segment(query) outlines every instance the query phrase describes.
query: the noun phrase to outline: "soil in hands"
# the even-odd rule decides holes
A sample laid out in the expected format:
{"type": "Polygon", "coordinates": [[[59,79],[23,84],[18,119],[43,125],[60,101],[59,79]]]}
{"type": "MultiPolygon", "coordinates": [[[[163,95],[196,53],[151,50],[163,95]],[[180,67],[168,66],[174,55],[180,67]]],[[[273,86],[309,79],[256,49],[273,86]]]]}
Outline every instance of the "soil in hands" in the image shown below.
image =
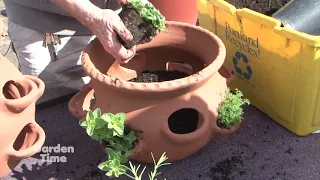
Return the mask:
{"type": "Polygon", "coordinates": [[[180,71],[174,70],[176,71],[166,71],[162,70],[158,71],[151,71],[145,70],[147,71],[143,71],[138,77],[128,80],[131,82],[150,83],[157,82],[161,82],[173,80],[183,78],[189,76],[188,74],[180,71]]]}
{"type": "Polygon", "coordinates": [[[277,11],[291,0],[224,0],[227,2],[233,5],[237,8],[247,8],[260,13],[270,16],[277,11]]]}
{"type": "Polygon", "coordinates": [[[146,43],[151,41],[152,39],[152,33],[156,30],[158,30],[153,26],[154,25],[147,20],[146,20],[140,17],[140,15],[136,9],[131,5],[133,4],[127,3],[129,4],[125,4],[122,8],[122,10],[119,14],[119,15],[122,20],[124,24],[131,33],[134,36],[133,41],[129,42],[124,42],[119,35],[118,39],[120,42],[125,48],[129,49],[135,45],[146,43]]]}

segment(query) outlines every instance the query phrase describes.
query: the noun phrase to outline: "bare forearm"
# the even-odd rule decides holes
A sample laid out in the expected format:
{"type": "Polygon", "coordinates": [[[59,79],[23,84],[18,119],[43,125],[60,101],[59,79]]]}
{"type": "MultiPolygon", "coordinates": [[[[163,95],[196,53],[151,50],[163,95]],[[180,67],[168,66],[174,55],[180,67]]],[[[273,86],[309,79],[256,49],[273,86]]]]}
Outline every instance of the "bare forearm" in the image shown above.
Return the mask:
{"type": "Polygon", "coordinates": [[[100,13],[96,13],[102,10],[101,9],[93,4],[88,0],[49,0],[54,3],[58,6],[62,8],[66,11],[73,16],[84,25],[88,27],[91,27],[97,17],[96,16],[100,13]]]}

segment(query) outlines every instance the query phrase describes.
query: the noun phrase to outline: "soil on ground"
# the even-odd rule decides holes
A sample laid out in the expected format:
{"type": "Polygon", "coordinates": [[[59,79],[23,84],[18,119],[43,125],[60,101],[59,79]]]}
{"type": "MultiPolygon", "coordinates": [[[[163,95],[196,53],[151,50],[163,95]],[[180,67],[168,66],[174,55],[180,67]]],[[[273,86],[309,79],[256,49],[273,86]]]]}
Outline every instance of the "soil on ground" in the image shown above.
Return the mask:
{"type": "Polygon", "coordinates": [[[243,163],[243,159],[239,156],[232,156],[232,157],[218,163],[213,167],[211,167],[211,171],[210,175],[212,179],[213,180],[225,180],[238,179],[239,177],[240,176],[244,174],[245,172],[243,169],[244,164],[243,163]],[[237,174],[238,178],[233,176],[237,174]]]}
{"type": "Polygon", "coordinates": [[[233,5],[237,8],[247,8],[263,14],[270,16],[277,11],[291,0],[224,0],[227,2],[233,5]]]}

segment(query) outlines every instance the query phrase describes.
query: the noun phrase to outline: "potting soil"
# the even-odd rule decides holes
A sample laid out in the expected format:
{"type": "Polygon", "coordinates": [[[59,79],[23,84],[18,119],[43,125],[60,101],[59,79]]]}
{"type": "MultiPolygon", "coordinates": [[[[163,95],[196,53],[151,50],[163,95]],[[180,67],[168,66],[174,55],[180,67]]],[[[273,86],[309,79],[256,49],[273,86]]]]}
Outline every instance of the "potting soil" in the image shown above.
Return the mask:
{"type": "Polygon", "coordinates": [[[146,70],[147,71],[143,71],[138,77],[128,80],[131,82],[151,83],[154,82],[161,82],[173,80],[183,78],[189,76],[187,73],[181,72],[176,70],[174,71],[153,71],[153,72],[146,70]]]}
{"type": "Polygon", "coordinates": [[[277,11],[291,0],[224,0],[227,2],[233,5],[237,8],[247,8],[260,13],[270,16],[277,11]]]}

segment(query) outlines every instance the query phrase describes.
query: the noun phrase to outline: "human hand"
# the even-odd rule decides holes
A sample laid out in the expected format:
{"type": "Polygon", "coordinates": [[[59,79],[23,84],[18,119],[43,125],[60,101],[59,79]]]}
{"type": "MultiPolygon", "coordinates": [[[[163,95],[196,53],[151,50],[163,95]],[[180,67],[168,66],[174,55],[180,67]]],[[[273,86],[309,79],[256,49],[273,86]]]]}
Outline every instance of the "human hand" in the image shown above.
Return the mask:
{"type": "MultiPolygon", "coordinates": [[[[102,9],[95,13],[93,22],[90,27],[91,31],[96,35],[102,44],[105,50],[112,55],[118,60],[122,63],[126,63],[133,58],[136,52],[136,46],[134,46],[130,49],[126,49],[118,40],[118,35],[125,41],[129,42],[133,40],[133,37],[129,30],[126,28],[121,19],[113,10],[106,9],[102,9]]],[[[128,2],[125,0],[118,0],[120,6],[128,2]]]]}

